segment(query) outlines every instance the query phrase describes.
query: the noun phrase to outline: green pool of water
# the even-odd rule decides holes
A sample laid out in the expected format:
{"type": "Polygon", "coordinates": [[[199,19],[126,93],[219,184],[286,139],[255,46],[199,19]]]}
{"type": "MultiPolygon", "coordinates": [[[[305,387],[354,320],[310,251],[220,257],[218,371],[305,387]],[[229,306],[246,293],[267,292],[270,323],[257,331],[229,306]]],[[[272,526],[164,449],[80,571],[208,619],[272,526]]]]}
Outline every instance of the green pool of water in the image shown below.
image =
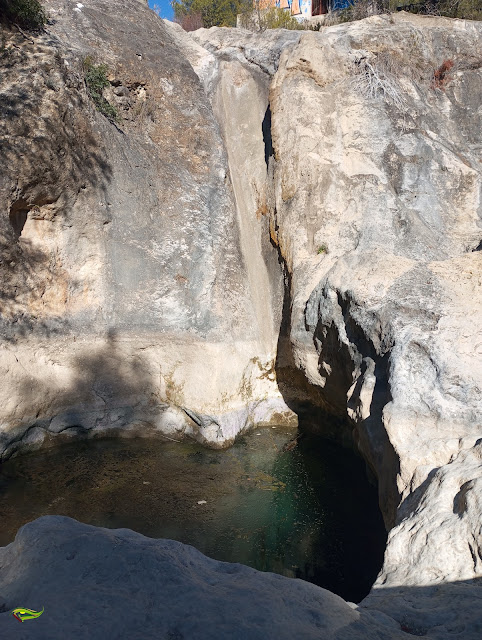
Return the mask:
{"type": "Polygon", "coordinates": [[[210,451],[192,443],[176,443],[155,439],[110,439],[81,441],[11,459],[2,465],[0,471],[0,545],[11,543],[19,526],[42,515],[63,514],[94,525],[113,528],[126,527],[155,538],[169,538],[193,545],[207,555],[219,560],[243,563],[257,569],[308,580],[355,602],[366,596],[382,564],[386,535],[377,503],[377,491],[367,480],[363,461],[352,453],[316,436],[305,435],[293,450],[284,452],[283,447],[295,435],[292,430],[277,427],[258,429],[243,437],[228,451],[210,451]]]}

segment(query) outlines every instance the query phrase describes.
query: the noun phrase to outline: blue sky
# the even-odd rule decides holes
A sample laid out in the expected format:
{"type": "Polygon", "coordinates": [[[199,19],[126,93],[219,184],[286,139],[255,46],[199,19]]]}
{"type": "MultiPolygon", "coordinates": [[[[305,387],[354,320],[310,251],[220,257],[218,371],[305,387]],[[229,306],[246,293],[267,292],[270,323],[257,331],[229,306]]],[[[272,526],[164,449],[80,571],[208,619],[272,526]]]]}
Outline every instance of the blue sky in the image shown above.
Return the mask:
{"type": "Polygon", "coordinates": [[[160,14],[162,18],[166,18],[171,19],[173,18],[173,12],[171,7],[170,0],[149,0],[149,6],[153,9],[156,5],[160,10],[160,14]]]}

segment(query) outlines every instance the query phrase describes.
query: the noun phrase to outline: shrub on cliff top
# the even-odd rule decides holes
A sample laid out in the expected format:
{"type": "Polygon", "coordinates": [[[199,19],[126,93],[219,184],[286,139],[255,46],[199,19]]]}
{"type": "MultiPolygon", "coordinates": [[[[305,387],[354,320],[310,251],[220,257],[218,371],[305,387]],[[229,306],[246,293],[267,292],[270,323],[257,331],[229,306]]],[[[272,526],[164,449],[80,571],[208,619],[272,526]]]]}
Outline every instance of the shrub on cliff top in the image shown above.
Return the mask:
{"type": "Polygon", "coordinates": [[[260,24],[261,30],[270,29],[277,29],[300,30],[305,29],[304,25],[297,20],[288,12],[283,9],[272,7],[263,12],[260,17],[260,24]]]}
{"type": "Polygon", "coordinates": [[[225,26],[234,27],[236,23],[237,14],[241,12],[245,6],[251,2],[251,0],[171,0],[171,5],[173,9],[176,20],[182,24],[183,18],[188,15],[195,15],[200,16],[202,22],[202,26],[209,28],[213,26],[225,26]]]}
{"type": "Polygon", "coordinates": [[[194,13],[188,13],[174,18],[174,22],[178,23],[185,31],[189,32],[194,31],[203,27],[203,21],[202,16],[198,11],[197,13],[193,12],[194,13]]]}
{"type": "Polygon", "coordinates": [[[431,15],[436,15],[455,18],[478,20],[482,19],[482,5],[481,0],[391,0],[390,7],[393,10],[399,10],[403,9],[410,12],[415,13],[431,15]]]}
{"type": "Polygon", "coordinates": [[[39,29],[43,27],[47,21],[47,15],[43,7],[38,0],[0,0],[0,16],[2,20],[8,23],[17,25],[26,29],[39,29]]]}
{"type": "Polygon", "coordinates": [[[426,15],[432,15],[456,18],[478,20],[482,20],[482,0],[351,0],[350,6],[338,11],[332,11],[325,15],[323,26],[329,26],[341,23],[360,20],[376,14],[391,13],[403,10],[412,13],[426,15]]]}

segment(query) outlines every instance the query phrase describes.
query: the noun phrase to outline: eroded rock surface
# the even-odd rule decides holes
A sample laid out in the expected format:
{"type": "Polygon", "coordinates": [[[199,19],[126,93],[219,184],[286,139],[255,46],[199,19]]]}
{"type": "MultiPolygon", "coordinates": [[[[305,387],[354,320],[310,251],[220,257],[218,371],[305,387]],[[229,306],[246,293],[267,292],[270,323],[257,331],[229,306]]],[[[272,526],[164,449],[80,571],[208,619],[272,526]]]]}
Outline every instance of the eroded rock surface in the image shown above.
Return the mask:
{"type": "Polygon", "coordinates": [[[0,549],[0,628],[3,637],[46,639],[65,638],[164,638],[172,640],[205,639],[255,640],[304,638],[309,639],[343,640],[390,639],[403,640],[406,636],[392,619],[379,613],[353,609],[341,598],[309,583],[255,570],[243,565],[219,562],[208,558],[192,547],[171,540],[153,540],[126,529],[110,530],[89,526],[61,516],[46,516],[24,526],[12,544],[0,549]],[[27,601],[30,608],[45,609],[44,613],[31,624],[24,623],[21,628],[9,611],[27,601]]]}
{"type": "Polygon", "coordinates": [[[380,585],[425,584],[443,580],[462,580],[482,575],[479,501],[482,367],[481,353],[482,263],[480,250],[482,173],[481,162],[482,24],[405,16],[395,19],[380,17],[302,37],[297,47],[283,54],[271,91],[275,156],[275,235],[292,275],[292,339],[295,360],[312,383],[322,387],[333,413],[349,414],[359,446],[380,480],[380,503],[389,526],[398,523],[389,540],[380,585]],[[472,497],[457,516],[453,504],[468,485],[472,497]],[[449,59],[452,65],[443,82],[436,82],[436,73],[449,59]],[[371,100],[368,93],[376,80],[380,87],[371,100]],[[423,542],[416,536],[416,530],[423,531],[423,542]]]}
{"type": "MultiPolygon", "coordinates": [[[[269,160],[268,206],[271,236],[285,262],[290,295],[289,358],[278,352],[277,373],[281,388],[283,371],[285,399],[304,398],[340,420],[326,421],[321,428],[330,436],[345,440],[347,426],[379,480],[380,502],[390,533],[384,567],[365,605],[381,607],[413,633],[441,637],[455,633],[474,638],[480,631],[482,615],[472,612],[481,593],[478,581],[482,575],[481,480],[482,297],[481,222],[482,167],[481,162],[482,24],[405,15],[370,19],[303,35],[282,49],[278,64],[253,64],[254,56],[245,54],[255,38],[250,34],[217,29],[196,32],[191,38],[216,59],[219,87],[228,62],[254,74],[254,66],[270,77],[269,103],[272,117],[273,158],[269,160]]],[[[204,75],[198,49],[193,65],[202,79],[204,75]]],[[[217,95],[212,76],[206,85],[210,94],[217,95]]],[[[267,59],[261,44],[257,59],[267,59]]]]}
{"type": "Polygon", "coordinates": [[[282,301],[282,281],[276,252],[266,239],[264,254],[258,251],[253,269],[253,245],[261,245],[261,224],[254,228],[236,207],[223,141],[210,104],[195,73],[171,39],[161,19],[137,2],[86,1],[81,7],[67,0],[46,2],[51,21],[45,32],[31,39],[16,32],[6,34],[1,85],[2,126],[1,227],[2,250],[2,379],[9,381],[1,387],[1,450],[8,456],[21,444],[33,443],[52,433],[80,433],[110,429],[140,433],[156,429],[175,439],[188,435],[216,447],[228,444],[239,431],[258,421],[293,419],[275,384],[274,364],[282,301]],[[120,114],[116,124],[95,109],[85,82],[85,59],[106,67],[110,84],[103,94],[120,114]]]}
{"type": "MultiPolygon", "coordinates": [[[[12,110],[7,138],[27,147],[9,151],[2,179],[5,288],[3,374],[13,385],[2,388],[3,449],[10,453],[30,425],[26,440],[74,428],[158,428],[174,439],[185,433],[219,446],[254,420],[270,419],[277,410],[287,418],[307,401],[333,420],[323,422],[326,434],[345,441],[353,438],[379,481],[381,506],[390,532],[383,569],[373,589],[356,613],[342,607],[340,619],[358,624],[368,609],[386,626],[364,628],[363,633],[333,619],[315,637],[398,637],[401,632],[435,638],[479,638],[482,628],[480,609],[482,566],[481,294],[481,164],[482,24],[403,15],[377,17],[312,33],[255,35],[239,30],[212,29],[189,36],[158,20],[143,7],[124,0],[116,17],[108,0],[88,3],[75,13],[71,3],[53,0],[48,3],[57,22],[32,44],[17,35],[6,51],[13,61],[2,81],[2,108],[12,110]],[[80,62],[93,51],[111,69],[109,97],[124,116],[118,128],[94,111],[83,84],[80,62]],[[285,295],[280,335],[283,286],[267,233],[284,263],[285,295]],[[19,61],[26,66],[14,90],[19,61]],[[83,165],[91,157],[85,176],[74,168],[83,165]]],[[[2,552],[7,559],[18,553],[13,546],[2,552]]]]}

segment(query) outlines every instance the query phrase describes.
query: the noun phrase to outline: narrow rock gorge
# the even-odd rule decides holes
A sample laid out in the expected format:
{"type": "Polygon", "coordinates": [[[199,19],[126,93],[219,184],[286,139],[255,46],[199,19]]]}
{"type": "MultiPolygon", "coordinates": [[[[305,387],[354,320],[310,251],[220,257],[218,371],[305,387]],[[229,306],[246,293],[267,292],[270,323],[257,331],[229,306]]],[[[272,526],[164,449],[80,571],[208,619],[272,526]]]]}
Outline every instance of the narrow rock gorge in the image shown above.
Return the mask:
{"type": "Polygon", "coordinates": [[[63,609],[57,620],[46,616],[16,638],[137,638],[404,638],[408,635],[474,640],[482,635],[482,398],[481,202],[482,198],[482,23],[400,13],[324,28],[318,32],[273,30],[259,33],[217,27],[188,34],[135,0],[47,0],[50,20],[44,31],[31,37],[19,30],[4,30],[0,72],[1,326],[0,449],[3,460],[30,448],[98,434],[192,438],[212,448],[229,448],[238,434],[261,424],[300,425],[359,451],[378,484],[380,506],[389,535],[383,567],[368,597],[356,606],[314,585],[209,559],[182,543],[152,540],[130,531],[99,529],[58,516],[46,516],[23,527],[12,544],[0,550],[0,627],[7,638],[15,621],[7,612],[40,589],[50,609],[63,609]],[[106,66],[109,85],[103,94],[120,116],[113,121],[95,109],[84,75],[89,59],[106,66]]]}

